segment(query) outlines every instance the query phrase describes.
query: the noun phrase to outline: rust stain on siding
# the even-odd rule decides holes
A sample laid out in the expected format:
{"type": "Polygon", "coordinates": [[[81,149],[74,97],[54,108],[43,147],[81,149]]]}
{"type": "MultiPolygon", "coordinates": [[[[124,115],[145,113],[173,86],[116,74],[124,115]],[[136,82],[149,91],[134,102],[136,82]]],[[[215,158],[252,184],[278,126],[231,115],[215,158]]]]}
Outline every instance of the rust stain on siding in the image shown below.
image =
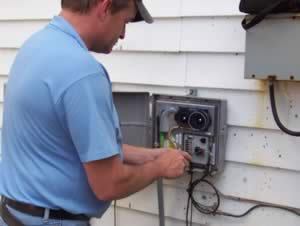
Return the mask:
{"type": "Polygon", "coordinates": [[[263,155],[259,153],[261,153],[261,151],[256,151],[249,163],[252,165],[259,166],[263,166],[267,163],[266,162],[263,155]]]}
{"type": "Polygon", "coordinates": [[[266,80],[256,80],[256,83],[257,89],[263,92],[266,92],[268,89],[268,81],[266,80]]]}
{"type": "Polygon", "coordinates": [[[252,126],[255,128],[264,128],[265,123],[266,119],[265,117],[266,115],[266,110],[267,108],[265,99],[268,94],[268,81],[264,80],[258,80],[258,89],[262,91],[257,92],[258,96],[257,100],[255,124],[252,126]]]}

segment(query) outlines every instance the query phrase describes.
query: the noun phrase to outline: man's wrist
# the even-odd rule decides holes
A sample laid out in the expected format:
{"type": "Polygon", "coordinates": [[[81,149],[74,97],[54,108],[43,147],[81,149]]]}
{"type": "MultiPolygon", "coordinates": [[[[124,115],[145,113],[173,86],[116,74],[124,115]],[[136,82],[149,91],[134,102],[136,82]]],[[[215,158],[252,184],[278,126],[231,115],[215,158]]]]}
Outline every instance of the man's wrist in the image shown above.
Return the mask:
{"type": "Polygon", "coordinates": [[[155,160],[151,162],[152,166],[153,166],[153,170],[154,174],[157,179],[163,176],[163,171],[161,162],[157,159],[155,159],[155,160]]]}

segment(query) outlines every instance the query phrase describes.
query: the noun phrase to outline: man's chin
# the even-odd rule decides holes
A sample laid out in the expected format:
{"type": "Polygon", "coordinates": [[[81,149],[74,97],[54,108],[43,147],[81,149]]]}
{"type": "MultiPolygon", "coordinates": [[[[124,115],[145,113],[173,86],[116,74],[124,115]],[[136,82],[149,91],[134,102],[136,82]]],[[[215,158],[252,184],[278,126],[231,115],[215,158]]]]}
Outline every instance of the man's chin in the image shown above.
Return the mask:
{"type": "Polygon", "coordinates": [[[109,54],[113,51],[113,47],[115,46],[111,45],[113,46],[110,46],[104,49],[103,52],[105,54],[109,54]]]}
{"type": "Polygon", "coordinates": [[[113,48],[111,48],[104,53],[106,54],[110,54],[113,50],[113,48]]]}
{"type": "Polygon", "coordinates": [[[104,54],[108,54],[112,52],[113,51],[113,47],[109,47],[109,48],[102,49],[104,48],[100,49],[96,49],[90,50],[90,51],[101,54],[101,53],[104,54]]]}
{"type": "Polygon", "coordinates": [[[113,51],[100,51],[98,52],[95,53],[102,54],[109,54],[113,51]]]}

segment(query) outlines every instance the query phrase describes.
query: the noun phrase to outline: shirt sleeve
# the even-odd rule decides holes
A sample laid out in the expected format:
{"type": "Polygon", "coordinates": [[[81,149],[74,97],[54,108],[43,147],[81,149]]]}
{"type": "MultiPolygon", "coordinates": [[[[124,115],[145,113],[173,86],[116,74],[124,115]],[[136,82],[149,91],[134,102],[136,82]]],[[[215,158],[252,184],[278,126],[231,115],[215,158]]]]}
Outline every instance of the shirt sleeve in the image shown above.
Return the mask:
{"type": "Polygon", "coordinates": [[[65,113],[66,123],[72,140],[82,162],[88,162],[108,158],[120,154],[117,139],[116,131],[118,127],[113,117],[113,106],[112,95],[109,81],[107,79],[104,74],[93,74],[95,75],[90,75],[76,82],[70,87],[68,88],[63,96],[63,104],[65,113]]]}

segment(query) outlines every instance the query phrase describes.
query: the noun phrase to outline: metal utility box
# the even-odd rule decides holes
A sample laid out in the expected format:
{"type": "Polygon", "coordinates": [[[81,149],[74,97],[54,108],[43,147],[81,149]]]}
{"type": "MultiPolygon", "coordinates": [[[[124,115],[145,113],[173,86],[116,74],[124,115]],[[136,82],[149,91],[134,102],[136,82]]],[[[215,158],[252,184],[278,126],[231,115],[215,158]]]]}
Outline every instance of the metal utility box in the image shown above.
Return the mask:
{"type": "Polygon", "coordinates": [[[148,93],[114,93],[114,99],[117,110],[119,114],[124,143],[140,146],[149,147],[163,147],[176,148],[190,153],[192,157],[192,165],[194,170],[201,171],[207,170],[211,173],[222,172],[224,165],[227,128],[226,122],[227,118],[226,101],[222,100],[190,97],[159,95],[151,95],[148,93]]]}
{"type": "Polygon", "coordinates": [[[263,21],[246,32],[246,42],[245,65],[245,78],[262,79],[266,79],[270,76],[276,76],[276,80],[300,80],[300,47],[299,43],[300,33],[300,15],[290,14],[281,14],[277,15],[270,15],[263,21]]]}

